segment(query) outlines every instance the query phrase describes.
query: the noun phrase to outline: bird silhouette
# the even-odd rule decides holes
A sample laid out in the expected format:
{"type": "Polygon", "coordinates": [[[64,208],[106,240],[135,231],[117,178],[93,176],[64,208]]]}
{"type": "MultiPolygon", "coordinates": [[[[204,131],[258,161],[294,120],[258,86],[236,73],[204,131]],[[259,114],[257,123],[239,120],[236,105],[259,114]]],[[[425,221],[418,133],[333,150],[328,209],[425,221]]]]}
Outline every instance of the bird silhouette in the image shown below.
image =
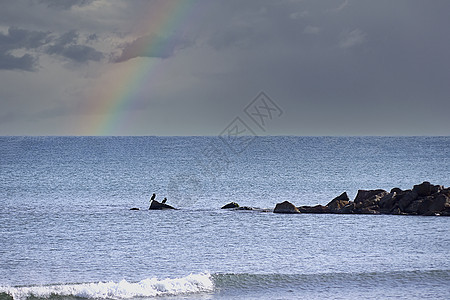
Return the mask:
{"type": "Polygon", "coordinates": [[[156,195],[154,192],[151,198],[152,201],[155,200],[156,195]]]}

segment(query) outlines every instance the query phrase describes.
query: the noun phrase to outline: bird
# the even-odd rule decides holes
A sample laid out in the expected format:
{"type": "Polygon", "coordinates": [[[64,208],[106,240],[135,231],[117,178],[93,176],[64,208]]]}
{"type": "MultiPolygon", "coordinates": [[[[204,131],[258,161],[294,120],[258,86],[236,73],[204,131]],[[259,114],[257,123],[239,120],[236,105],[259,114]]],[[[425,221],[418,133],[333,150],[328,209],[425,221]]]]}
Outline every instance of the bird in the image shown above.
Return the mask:
{"type": "Polygon", "coordinates": [[[167,198],[164,198],[162,202],[162,204],[165,204],[167,200],[167,198]]]}
{"type": "Polygon", "coordinates": [[[155,200],[156,195],[154,192],[151,198],[152,201],[155,200]]]}

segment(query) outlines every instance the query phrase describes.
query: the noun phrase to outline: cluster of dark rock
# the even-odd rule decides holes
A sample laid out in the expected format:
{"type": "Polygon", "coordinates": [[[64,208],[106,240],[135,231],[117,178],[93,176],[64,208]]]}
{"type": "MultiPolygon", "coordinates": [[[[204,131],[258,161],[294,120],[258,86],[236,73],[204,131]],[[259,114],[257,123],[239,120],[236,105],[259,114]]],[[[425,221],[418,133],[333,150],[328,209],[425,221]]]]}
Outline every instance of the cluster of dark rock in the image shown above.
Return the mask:
{"type": "MultiPolygon", "coordinates": [[[[401,215],[450,216],[450,188],[445,188],[441,185],[433,185],[428,182],[424,182],[418,185],[414,185],[412,189],[406,190],[402,190],[399,188],[393,188],[389,192],[383,189],[369,190],[359,190],[354,200],[350,200],[346,192],[331,200],[327,205],[305,206],[301,206],[297,207],[289,201],[285,201],[276,205],[273,212],[289,214],[302,213],[329,214],[386,214],[401,215]]],[[[161,202],[155,200],[156,195],[154,193],[151,198],[150,210],[154,210],[177,209],[165,203],[166,198],[161,202]]],[[[251,210],[265,212],[273,210],[259,209],[247,206],[240,206],[235,202],[230,202],[222,207],[222,209],[241,210],[251,210]]],[[[139,210],[139,208],[132,208],[129,210],[139,210]]]]}
{"type": "Polygon", "coordinates": [[[450,216],[450,188],[445,188],[440,185],[433,185],[428,182],[423,182],[422,184],[416,185],[410,190],[402,190],[398,188],[393,188],[390,192],[381,189],[373,190],[359,190],[354,200],[350,200],[346,192],[335,198],[326,205],[306,206],[297,207],[291,203],[287,201],[277,204],[274,210],[275,213],[317,213],[340,214],[390,214],[399,215],[450,216]]]}

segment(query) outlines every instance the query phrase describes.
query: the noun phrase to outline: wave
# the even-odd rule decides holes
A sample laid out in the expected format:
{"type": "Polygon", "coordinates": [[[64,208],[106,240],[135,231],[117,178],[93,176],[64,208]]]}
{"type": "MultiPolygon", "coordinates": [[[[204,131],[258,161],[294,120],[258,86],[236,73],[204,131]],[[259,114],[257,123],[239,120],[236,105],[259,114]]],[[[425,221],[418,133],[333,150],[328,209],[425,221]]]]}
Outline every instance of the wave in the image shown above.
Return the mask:
{"type": "Polygon", "coordinates": [[[185,277],[172,279],[170,278],[165,279],[149,278],[143,280],[139,282],[133,283],[123,280],[119,282],[104,282],[92,283],[70,284],[53,285],[22,287],[0,287],[0,299],[3,300],[9,299],[22,300],[33,298],[43,299],[63,297],[94,299],[125,299],[146,297],[167,296],[206,292],[213,290],[214,287],[211,274],[206,273],[200,274],[191,274],[185,277]]]}
{"type": "Polygon", "coordinates": [[[338,287],[344,284],[348,288],[353,286],[358,288],[364,286],[378,287],[399,286],[405,285],[420,284],[424,285],[428,284],[440,286],[446,286],[450,280],[450,270],[411,270],[409,271],[372,272],[340,273],[324,273],[302,274],[255,274],[243,273],[239,274],[231,273],[221,273],[212,275],[214,284],[214,288],[221,290],[226,289],[239,289],[243,290],[258,289],[287,288],[310,289],[312,286],[317,287],[321,286],[326,287],[334,286],[338,287]]]}
{"type": "MultiPolygon", "coordinates": [[[[333,298],[333,293],[345,294],[351,298],[363,298],[368,295],[384,297],[391,294],[394,298],[401,296],[406,300],[413,292],[419,295],[426,295],[447,286],[450,279],[450,270],[411,270],[407,271],[341,273],[285,274],[218,273],[212,274],[207,273],[193,274],[181,278],[165,279],[149,278],[133,284],[124,280],[117,282],[108,282],[21,287],[0,288],[0,300],[28,300],[51,299],[55,300],[98,299],[117,299],[150,298],[163,296],[174,297],[180,296],[184,298],[189,297],[197,298],[199,293],[211,293],[232,298],[238,298],[243,295],[259,295],[269,299],[285,293],[289,297],[294,296],[293,290],[313,298],[333,298]],[[381,290],[384,294],[379,294],[381,290]]],[[[448,292],[443,293],[448,297],[448,292]]]]}

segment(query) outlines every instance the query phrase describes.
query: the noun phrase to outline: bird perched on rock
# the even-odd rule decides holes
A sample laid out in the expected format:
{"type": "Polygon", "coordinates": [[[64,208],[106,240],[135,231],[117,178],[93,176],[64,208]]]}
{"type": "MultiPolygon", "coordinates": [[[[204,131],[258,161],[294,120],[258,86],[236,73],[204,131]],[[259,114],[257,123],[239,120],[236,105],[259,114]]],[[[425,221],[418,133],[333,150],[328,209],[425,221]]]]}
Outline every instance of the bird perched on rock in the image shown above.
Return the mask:
{"type": "Polygon", "coordinates": [[[151,198],[151,201],[155,200],[156,195],[154,192],[151,198]]]}
{"type": "Polygon", "coordinates": [[[167,200],[167,198],[164,198],[162,202],[162,204],[165,204],[167,200]]]}

